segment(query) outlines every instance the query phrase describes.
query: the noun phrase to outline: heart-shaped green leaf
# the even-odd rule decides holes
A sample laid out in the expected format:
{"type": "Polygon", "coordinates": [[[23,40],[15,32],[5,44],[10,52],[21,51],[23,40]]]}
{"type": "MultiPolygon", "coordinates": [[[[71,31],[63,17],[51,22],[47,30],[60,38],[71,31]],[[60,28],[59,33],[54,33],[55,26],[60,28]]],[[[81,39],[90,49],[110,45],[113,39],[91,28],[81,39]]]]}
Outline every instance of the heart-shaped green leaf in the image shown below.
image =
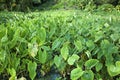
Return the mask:
{"type": "Polygon", "coordinates": [[[43,51],[39,50],[38,53],[38,58],[41,64],[42,62],[42,64],[46,63],[48,55],[46,51],[45,50],[43,51]]]}
{"type": "Polygon", "coordinates": [[[87,71],[86,70],[82,76],[81,75],[81,80],[94,80],[94,73],[90,70],[87,71]]]}
{"type": "Polygon", "coordinates": [[[69,65],[73,65],[75,61],[77,61],[79,58],[80,57],[76,54],[74,54],[70,57],[69,57],[67,61],[69,65]]]}
{"type": "Polygon", "coordinates": [[[67,44],[65,46],[64,44],[62,48],[61,49],[61,54],[64,59],[65,60],[66,60],[69,54],[69,52],[67,44]]]}
{"type": "Polygon", "coordinates": [[[29,75],[31,79],[31,80],[35,80],[34,79],[36,75],[37,64],[38,63],[34,62],[29,61],[28,66],[29,75]]]}
{"type": "Polygon", "coordinates": [[[89,60],[85,62],[85,67],[86,65],[87,69],[90,69],[96,65],[99,61],[96,59],[89,59],[89,60]]]}
{"type": "Polygon", "coordinates": [[[83,75],[84,71],[79,67],[80,68],[76,68],[72,70],[70,76],[71,80],[77,80],[78,79],[83,75]]]}
{"type": "Polygon", "coordinates": [[[90,40],[86,42],[86,44],[90,51],[94,49],[95,48],[95,44],[94,43],[92,40],[90,40]]]}
{"type": "Polygon", "coordinates": [[[82,43],[81,41],[77,40],[78,41],[74,41],[74,44],[78,51],[82,51],[83,48],[82,43]]]}
{"type": "Polygon", "coordinates": [[[101,70],[103,66],[103,64],[101,63],[97,63],[97,65],[95,67],[97,72],[101,70]]]}
{"type": "Polygon", "coordinates": [[[117,60],[116,65],[112,65],[112,64],[107,66],[107,69],[110,76],[115,76],[120,74],[120,61],[118,61],[117,60]]]}
{"type": "Polygon", "coordinates": [[[0,52],[0,61],[3,62],[5,61],[6,55],[6,51],[2,50],[0,52]]]}
{"type": "Polygon", "coordinates": [[[43,45],[46,39],[46,29],[44,27],[40,27],[42,28],[38,29],[38,33],[39,37],[38,35],[39,41],[40,39],[39,45],[43,45]]]}
{"type": "Polygon", "coordinates": [[[57,38],[54,42],[53,40],[52,46],[52,50],[56,49],[57,47],[58,49],[61,43],[62,42],[60,38],[57,38]]]}
{"type": "Polygon", "coordinates": [[[61,57],[56,55],[54,58],[54,62],[57,67],[61,67],[60,66],[62,62],[61,60],[63,59],[61,57]]]}

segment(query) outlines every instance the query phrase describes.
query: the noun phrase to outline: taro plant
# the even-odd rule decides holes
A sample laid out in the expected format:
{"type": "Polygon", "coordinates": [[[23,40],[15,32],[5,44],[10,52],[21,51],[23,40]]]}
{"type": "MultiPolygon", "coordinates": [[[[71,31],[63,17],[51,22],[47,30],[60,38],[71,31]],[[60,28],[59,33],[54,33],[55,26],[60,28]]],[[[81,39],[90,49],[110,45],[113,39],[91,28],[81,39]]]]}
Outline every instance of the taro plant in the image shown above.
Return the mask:
{"type": "MultiPolygon", "coordinates": [[[[49,14],[48,12],[24,14],[24,18],[22,15],[14,18],[6,19],[8,21],[4,23],[0,23],[0,78],[3,79],[11,79],[11,80],[23,78],[34,80],[38,78],[46,78],[49,74],[56,73],[60,75],[56,78],[64,80],[64,79],[79,80],[93,80],[98,79],[96,80],[102,79],[106,80],[107,79],[112,80],[117,77],[119,79],[120,70],[119,69],[120,65],[119,44],[120,42],[119,37],[120,33],[119,24],[119,19],[114,17],[116,15],[111,15],[107,17],[102,15],[102,12],[101,14],[81,13],[79,16],[79,11],[77,11],[73,13],[63,15],[63,11],[61,13],[62,15],[58,14],[57,14],[53,10],[52,14],[49,14]]],[[[48,77],[52,80],[53,78],[48,77]]]]}

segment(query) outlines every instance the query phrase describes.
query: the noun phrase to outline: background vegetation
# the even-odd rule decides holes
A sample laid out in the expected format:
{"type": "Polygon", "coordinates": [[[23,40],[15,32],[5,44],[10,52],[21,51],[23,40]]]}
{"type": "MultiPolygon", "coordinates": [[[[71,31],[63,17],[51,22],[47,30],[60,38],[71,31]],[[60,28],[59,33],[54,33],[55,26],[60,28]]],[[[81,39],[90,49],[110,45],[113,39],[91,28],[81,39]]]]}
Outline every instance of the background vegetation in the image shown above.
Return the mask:
{"type": "Polygon", "coordinates": [[[39,7],[43,6],[42,10],[43,8],[44,10],[47,6],[48,9],[61,9],[59,8],[66,9],[72,9],[70,8],[75,9],[83,9],[87,8],[94,9],[98,8],[101,4],[102,5],[109,7],[116,7],[117,5],[117,9],[120,4],[120,0],[64,0],[66,1],[62,0],[1,0],[0,3],[0,10],[6,10],[11,11],[15,10],[16,11],[25,11],[29,9],[33,9],[35,7],[39,7]],[[45,4],[46,3],[48,4],[45,4]],[[50,5],[52,6],[49,6],[50,5]]]}

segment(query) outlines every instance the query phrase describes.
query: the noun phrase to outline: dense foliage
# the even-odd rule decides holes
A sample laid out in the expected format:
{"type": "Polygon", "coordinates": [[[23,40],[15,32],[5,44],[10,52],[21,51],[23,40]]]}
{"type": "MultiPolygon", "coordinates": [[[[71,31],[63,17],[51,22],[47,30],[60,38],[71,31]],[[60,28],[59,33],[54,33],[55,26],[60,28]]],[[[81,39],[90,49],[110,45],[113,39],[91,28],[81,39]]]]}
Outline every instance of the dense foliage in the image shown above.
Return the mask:
{"type": "Polygon", "coordinates": [[[94,13],[75,11],[65,11],[67,12],[61,11],[59,12],[53,11],[46,12],[48,11],[40,13],[30,13],[26,14],[22,13],[0,13],[0,17],[2,17],[0,21],[0,79],[7,80],[16,80],[16,78],[21,78],[21,79],[25,78],[28,80],[30,79],[33,80],[40,78],[40,80],[55,80],[56,77],[57,79],[58,80],[89,80],[119,80],[120,78],[120,27],[119,29],[120,21],[120,13],[115,11],[111,12],[111,14],[103,12],[99,13],[94,13]],[[51,76],[53,72],[55,75],[46,79],[47,75],[51,76]]]}
{"type": "Polygon", "coordinates": [[[120,7],[116,6],[119,5],[120,5],[120,0],[1,0],[0,3],[0,10],[16,11],[27,11],[34,8],[35,7],[41,7],[43,3],[47,3],[46,2],[48,3],[44,5],[46,6],[41,8],[43,9],[47,6],[48,6],[47,8],[50,9],[61,9],[59,8],[66,9],[72,9],[70,8],[75,9],[81,9],[83,10],[87,8],[88,10],[92,10],[98,8],[100,4],[101,5],[109,4],[111,6],[116,7],[120,9],[120,7]],[[51,6],[49,6],[48,5],[50,5],[51,3],[51,6]]]}
{"type": "Polygon", "coordinates": [[[48,0],[1,0],[0,3],[0,10],[2,10],[6,9],[10,11],[14,11],[12,10],[19,11],[25,11],[29,8],[31,8],[35,6],[35,5],[39,5],[47,1],[48,0]]]}

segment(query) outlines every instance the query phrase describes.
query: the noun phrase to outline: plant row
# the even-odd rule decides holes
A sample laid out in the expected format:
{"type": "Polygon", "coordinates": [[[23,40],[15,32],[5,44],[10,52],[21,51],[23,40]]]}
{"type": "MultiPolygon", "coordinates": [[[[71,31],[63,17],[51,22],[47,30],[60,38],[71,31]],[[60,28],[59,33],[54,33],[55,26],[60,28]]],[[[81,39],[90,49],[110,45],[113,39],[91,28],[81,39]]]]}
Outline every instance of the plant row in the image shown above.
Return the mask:
{"type": "Polygon", "coordinates": [[[19,78],[23,78],[34,80],[45,76],[50,72],[59,73],[60,76],[55,77],[56,79],[61,80],[69,80],[67,79],[76,80],[105,80],[110,79],[108,80],[120,79],[120,29],[119,27],[120,23],[119,19],[114,16],[103,17],[100,15],[93,15],[90,13],[85,14],[75,13],[73,15],[63,16],[62,15],[54,16],[45,13],[43,14],[38,13],[40,14],[29,14],[29,16],[24,15],[24,18],[18,17],[14,17],[17,19],[8,19],[8,23],[1,23],[0,26],[0,79],[4,79],[15,80],[19,78]],[[34,18],[33,15],[38,15],[34,18]]]}

